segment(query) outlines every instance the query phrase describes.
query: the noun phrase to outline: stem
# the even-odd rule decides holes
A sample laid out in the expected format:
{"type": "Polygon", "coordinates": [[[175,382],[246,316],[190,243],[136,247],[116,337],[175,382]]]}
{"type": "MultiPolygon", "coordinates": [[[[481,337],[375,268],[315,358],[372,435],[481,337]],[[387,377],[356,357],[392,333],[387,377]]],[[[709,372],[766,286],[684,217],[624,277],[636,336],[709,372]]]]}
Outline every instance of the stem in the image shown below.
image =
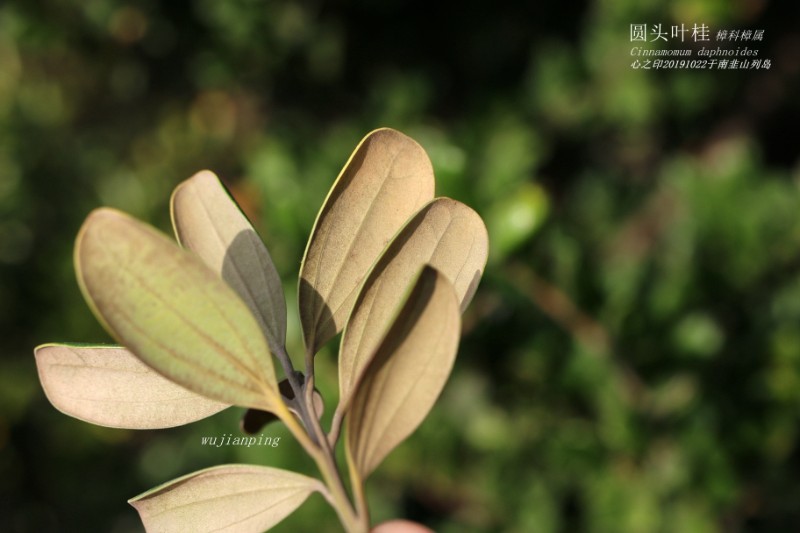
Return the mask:
{"type": "Polygon", "coordinates": [[[334,413],[331,424],[331,428],[328,437],[328,442],[331,447],[335,447],[340,435],[344,414],[341,403],[337,407],[334,413]]]}
{"type": "MultiPolygon", "coordinates": [[[[284,347],[281,347],[275,355],[280,363],[288,382],[292,389],[301,417],[304,426],[309,430],[312,426],[312,421],[317,417],[310,415],[307,408],[307,403],[304,401],[303,388],[300,384],[290,358],[284,347]]],[[[316,436],[310,433],[307,433],[315,444],[319,441],[316,436]]]]}
{"type": "MultiPolygon", "coordinates": [[[[335,474],[335,482],[345,496],[347,494],[334,456],[335,442],[331,444],[326,437],[317,417],[314,417],[313,423],[316,434],[319,440],[321,449],[328,463],[332,473],[335,474]]],[[[351,475],[352,487],[356,504],[355,518],[359,521],[356,525],[361,529],[357,530],[367,532],[369,528],[369,516],[367,510],[363,492],[363,486],[358,476],[354,477],[351,469],[351,475]]],[[[305,399],[313,411],[313,396],[314,386],[313,377],[306,381],[307,393],[305,399]]],[[[347,500],[348,506],[350,505],[349,500],[347,500]]]]}
{"type": "MultiPolygon", "coordinates": [[[[331,448],[327,444],[327,439],[322,438],[321,445],[311,441],[311,436],[297,422],[288,410],[284,408],[283,412],[278,414],[309,455],[313,458],[322,476],[329,493],[329,498],[325,495],[336,512],[347,533],[367,533],[369,526],[368,518],[364,513],[356,512],[351,504],[337,467],[331,448]]],[[[315,426],[319,427],[318,421],[315,426]]]]}
{"type": "Polygon", "coordinates": [[[278,416],[286,425],[307,453],[313,457],[317,454],[318,447],[316,443],[311,439],[309,434],[298,424],[293,414],[284,406],[282,406],[281,412],[275,412],[278,416]]]}
{"type": "Polygon", "coordinates": [[[295,383],[293,383],[293,379],[295,376],[295,371],[293,365],[284,345],[273,355],[277,358],[293,389],[295,388],[295,383]]]}
{"type": "Polygon", "coordinates": [[[307,380],[314,381],[314,354],[310,348],[306,348],[305,359],[305,368],[306,372],[307,380]]]}
{"type": "Polygon", "coordinates": [[[369,529],[369,519],[363,497],[363,488],[359,480],[357,488],[354,487],[358,509],[354,509],[346,490],[334,456],[334,452],[320,424],[313,406],[314,378],[313,367],[313,354],[306,353],[306,368],[307,374],[304,385],[300,385],[290,360],[284,349],[281,354],[276,354],[284,369],[289,383],[295,394],[296,404],[300,412],[303,428],[283,403],[276,413],[315,462],[327,489],[327,493],[323,495],[335,510],[347,533],[367,533],[369,529]]]}
{"type": "Polygon", "coordinates": [[[349,446],[345,444],[345,451],[347,458],[348,469],[354,496],[357,514],[365,520],[368,525],[369,522],[369,512],[365,494],[363,481],[360,476],[353,460],[349,446]]]}
{"type": "Polygon", "coordinates": [[[326,484],[336,504],[335,508],[343,525],[348,533],[366,533],[369,529],[369,522],[368,518],[365,514],[353,509],[336,464],[332,455],[326,451],[322,451],[321,456],[322,460],[317,463],[322,473],[326,484]]]}

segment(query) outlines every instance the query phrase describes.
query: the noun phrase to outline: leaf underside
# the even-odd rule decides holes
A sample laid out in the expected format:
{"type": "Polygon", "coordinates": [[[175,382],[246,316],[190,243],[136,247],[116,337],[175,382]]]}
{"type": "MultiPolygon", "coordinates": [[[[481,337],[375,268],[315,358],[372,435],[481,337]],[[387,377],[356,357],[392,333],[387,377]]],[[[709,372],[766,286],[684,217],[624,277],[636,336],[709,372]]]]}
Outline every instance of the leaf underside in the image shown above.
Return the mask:
{"type": "Polygon", "coordinates": [[[208,266],[228,283],[247,305],[257,320],[267,340],[272,353],[279,353],[285,350],[287,318],[285,298],[279,274],[264,243],[216,175],[209,171],[202,171],[177,186],[171,198],[171,215],[176,236],[181,245],[197,254],[208,266]]]}
{"type": "Polygon", "coordinates": [[[453,285],[460,302],[461,310],[465,309],[474,294],[486,263],[488,251],[488,239],[486,229],[479,215],[466,205],[448,198],[438,198],[426,205],[409,221],[392,241],[370,272],[362,287],[350,318],[343,333],[339,358],[340,405],[346,408],[355,387],[395,315],[405,293],[423,266],[428,263],[443,274],[453,285]]]}
{"type": "Polygon", "coordinates": [[[147,366],[125,348],[113,346],[73,346],[61,344],[48,344],[35,348],[35,358],[40,379],[46,395],[51,403],[62,412],[84,421],[107,427],[134,429],[157,429],[183,425],[212,415],[230,406],[208,399],[184,388],[165,378],[147,366]]]}
{"type": "Polygon", "coordinates": [[[202,470],[174,480],[134,498],[128,501],[138,512],[148,533],[222,532],[237,533],[260,533],[278,523],[302,504],[312,492],[320,490],[320,481],[295,473],[275,468],[245,465],[223,465],[202,470]]]}
{"type": "Polygon", "coordinates": [[[94,313],[114,337],[144,362],[169,379],[197,393],[222,402],[269,410],[281,407],[272,361],[266,342],[255,319],[237,294],[193,254],[181,248],[155,229],[119,211],[105,208],[93,211],[87,218],[78,235],[75,251],[75,265],[81,290],[94,313]]]}
{"type": "Polygon", "coordinates": [[[389,453],[415,430],[427,415],[443,388],[453,366],[460,334],[460,316],[458,299],[452,285],[444,275],[429,267],[425,267],[358,385],[347,418],[347,456],[362,479],[366,478],[389,453]]]}
{"type": "Polygon", "coordinates": [[[393,236],[418,209],[433,198],[434,180],[431,163],[422,147],[410,138],[394,130],[381,129],[368,134],[356,148],[331,189],[319,213],[307,245],[300,274],[299,309],[307,352],[314,353],[343,328],[357,295],[357,290],[372,265],[393,236]]]}

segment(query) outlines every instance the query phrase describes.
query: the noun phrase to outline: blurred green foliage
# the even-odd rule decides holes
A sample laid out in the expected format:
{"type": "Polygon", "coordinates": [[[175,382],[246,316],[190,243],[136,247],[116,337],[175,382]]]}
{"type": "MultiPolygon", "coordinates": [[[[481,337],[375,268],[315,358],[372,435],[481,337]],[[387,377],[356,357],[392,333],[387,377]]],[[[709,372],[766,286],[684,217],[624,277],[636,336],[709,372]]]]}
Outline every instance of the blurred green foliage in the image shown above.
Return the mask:
{"type": "MultiPolygon", "coordinates": [[[[341,1],[216,1],[8,0],[0,5],[0,408],[0,522],[6,531],[141,531],[137,516],[125,500],[168,479],[214,464],[243,461],[314,471],[283,428],[267,428],[282,444],[265,450],[202,447],[198,437],[235,431],[241,413],[235,409],[183,428],[149,432],[102,429],[65,417],[49,406],[38,383],[31,348],[42,341],[109,341],[82,301],[72,272],[71,245],[83,217],[97,205],[117,206],[168,231],[168,196],[174,185],[204,167],[222,175],[264,238],[283,277],[290,306],[290,352],[301,354],[296,305],[296,272],[314,216],[336,174],[362,135],[379,126],[392,126],[418,139],[429,152],[437,174],[437,193],[463,200],[484,215],[493,242],[487,275],[465,319],[465,333],[454,375],[430,418],[367,484],[375,520],[404,515],[442,531],[633,532],[791,531],[800,529],[800,162],[798,155],[800,40],[790,2],[709,0],[592,2],[449,3],[341,1]],[[633,23],[706,24],[713,29],[765,29],[760,57],[772,59],[772,69],[743,71],[631,70],[629,27],[633,23]]],[[[337,531],[336,518],[316,496],[277,529],[281,531],[337,531]]],[[[318,369],[325,397],[336,398],[334,345],[318,369]]]]}

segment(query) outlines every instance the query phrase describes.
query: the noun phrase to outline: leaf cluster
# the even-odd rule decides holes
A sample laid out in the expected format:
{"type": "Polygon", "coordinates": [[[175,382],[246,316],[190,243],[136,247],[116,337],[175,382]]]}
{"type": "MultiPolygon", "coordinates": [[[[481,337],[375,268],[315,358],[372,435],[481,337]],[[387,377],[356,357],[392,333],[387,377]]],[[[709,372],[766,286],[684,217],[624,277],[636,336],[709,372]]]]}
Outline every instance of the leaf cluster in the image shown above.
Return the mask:
{"type": "Polygon", "coordinates": [[[211,415],[234,404],[248,408],[242,427],[252,432],[271,419],[281,419],[318,466],[322,480],[270,467],[229,465],[205,469],[167,483],[130,500],[149,531],[263,531],[281,520],[317,491],[330,502],[347,531],[367,531],[370,522],[363,484],[384,458],[421,424],[444,387],[457,353],[462,313],[474,294],[487,259],[489,237],[479,216],[467,206],[449,198],[434,198],[433,168],[421,145],[393,129],[379,129],[367,135],[357,147],[333,185],[316,219],[301,266],[298,300],[305,344],[305,372],[297,371],[286,349],[287,315],[280,279],[265,244],[216,176],[206,170],[178,185],[171,198],[171,216],[178,244],[154,228],[122,212],[105,207],[89,214],[76,239],[74,259],[80,289],[94,314],[120,346],[45,344],[35,350],[41,382],[51,403],[66,414],[100,425],[138,429],[155,429],[185,424],[211,415]],[[320,424],[324,402],[315,387],[314,360],[321,347],[340,332],[339,397],[328,432],[320,424]],[[334,454],[343,429],[350,494],[334,454]],[[279,382],[276,363],[284,378],[279,382]]]}

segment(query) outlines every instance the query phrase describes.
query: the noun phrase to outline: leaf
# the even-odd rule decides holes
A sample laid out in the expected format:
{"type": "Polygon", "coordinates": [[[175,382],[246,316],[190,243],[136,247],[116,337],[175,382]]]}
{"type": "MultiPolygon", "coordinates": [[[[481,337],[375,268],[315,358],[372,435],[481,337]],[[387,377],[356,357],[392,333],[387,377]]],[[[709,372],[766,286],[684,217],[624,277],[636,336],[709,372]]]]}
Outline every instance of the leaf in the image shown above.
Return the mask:
{"type": "Polygon", "coordinates": [[[125,348],[113,346],[85,346],[54,344],[47,344],[35,348],[35,358],[41,383],[48,399],[61,412],[87,422],[109,427],[133,429],[156,429],[183,425],[212,415],[230,406],[214,401],[189,391],[158,374],[143,363],[125,348]]]}
{"type": "Polygon", "coordinates": [[[93,211],[84,222],[76,241],[75,264],[80,287],[93,312],[115,338],[144,362],[166,377],[195,392],[222,402],[270,410],[286,411],[280,399],[270,353],[256,321],[243,302],[221,278],[216,275],[193,254],[181,248],[153,228],[119,211],[104,208],[93,211]]]}
{"type": "Polygon", "coordinates": [[[198,471],[174,480],[133,498],[129,502],[138,512],[147,532],[169,533],[202,532],[260,533],[278,523],[303,503],[313,491],[322,491],[320,482],[312,478],[280,469],[246,465],[223,465],[198,471]]]}
{"type": "Polygon", "coordinates": [[[272,412],[249,408],[244,413],[240,421],[240,430],[244,433],[250,435],[256,434],[264,427],[280,419],[272,412]]]}
{"type": "Polygon", "coordinates": [[[266,337],[272,353],[280,353],[285,350],[287,319],[285,299],[280,278],[268,251],[263,242],[215,174],[209,171],[202,171],[177,186],[171,198],[171,214],[176,236],[181,245],[197,254],[212,270],[222,276],[252,311],[266,337]]]}
{"type": "Polygon", "coordinates": [[[353,398],[347,420],[347,448],[348,458],[362,478],[366,478],[389,453],[415,430],[427,415],[444,386],[454,363],[460,334],[460,317],[458,300],[452,285],[444,275],[429,267],[425,266],[397,317],[366,370],[353,398]]]}
{"type": "Polygon", "coordinates": [[[340,389],[340,409],[346,409],[354,388],[396,313],[406,291],[425,263],[433,266],[452,282],[463,312],[474,294],[487,260],[488,246],[487,230],[478,214],[462,203],[446,198],[438,198],[421,209],[396,236],[373,268],[364,283],[343,334],[340,351],[339,379],[340,389]]]}
{"type": "Polygon", "coordinates": [[[371,266],[393,236],[417,210],[433,197],[434,181],[431,163],[422,147],[410,138],[394,130],[380,129],[367,135],[356,148],[331,189],[318,215],[306,249],[300,275],[299,306],[307,352],[313,354],[343,328],[357,295],[357,290],[371,266]]]}

